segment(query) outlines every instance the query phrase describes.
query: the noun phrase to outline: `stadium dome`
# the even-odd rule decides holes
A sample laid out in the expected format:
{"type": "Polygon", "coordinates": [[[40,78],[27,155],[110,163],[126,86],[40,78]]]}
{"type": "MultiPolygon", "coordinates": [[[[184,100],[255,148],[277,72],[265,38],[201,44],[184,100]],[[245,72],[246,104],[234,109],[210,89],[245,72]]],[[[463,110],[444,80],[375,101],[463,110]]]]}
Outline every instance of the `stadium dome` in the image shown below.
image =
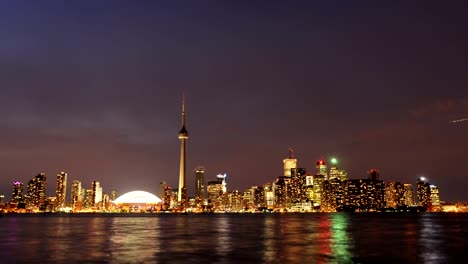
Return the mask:
{"type": "Polygon", "coordinates": [[[156,196],[148,192],[142,191],[132,191],[124,194],[118,197],[114,202],[116,204],[156,204],[161,202],[162,200],[156,196]]]}

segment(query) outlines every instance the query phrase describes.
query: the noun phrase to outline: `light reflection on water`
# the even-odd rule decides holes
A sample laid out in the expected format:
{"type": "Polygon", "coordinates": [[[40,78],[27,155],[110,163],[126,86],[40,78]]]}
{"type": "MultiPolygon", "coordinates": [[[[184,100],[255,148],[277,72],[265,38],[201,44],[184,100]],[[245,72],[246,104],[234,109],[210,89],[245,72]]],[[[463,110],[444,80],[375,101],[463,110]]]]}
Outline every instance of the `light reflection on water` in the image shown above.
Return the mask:
{"type": "Polygon", "coordinates": [[[7,216],[0,218],[0,259],[2,263],[184,263],[382,263],[452,263],[459,257],[464,257],[467,248],[464,239],[468,234],[468,215],[432,214],[335,214],[254,214],[176,215],[126,216],[102,215],[82,216],[7,216]]]}

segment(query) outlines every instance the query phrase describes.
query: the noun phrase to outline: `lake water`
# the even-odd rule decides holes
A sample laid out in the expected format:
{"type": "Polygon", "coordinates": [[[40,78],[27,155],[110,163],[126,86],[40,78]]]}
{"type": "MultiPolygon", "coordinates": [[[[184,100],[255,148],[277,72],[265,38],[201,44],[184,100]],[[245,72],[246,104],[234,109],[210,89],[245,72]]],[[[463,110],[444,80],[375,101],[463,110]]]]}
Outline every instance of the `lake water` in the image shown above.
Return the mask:
{"type": "Polygon", "coordinates": [[[377,213],[356,214],[334,213],[314,213],[310,214],[195,214],[187,215],[167,214],[145,215],[28,215],[5,215],[0,218],[0,263],[6,263],[466,263],[468,244],[468,214],[428,213],[417,214],[377,213]]]}

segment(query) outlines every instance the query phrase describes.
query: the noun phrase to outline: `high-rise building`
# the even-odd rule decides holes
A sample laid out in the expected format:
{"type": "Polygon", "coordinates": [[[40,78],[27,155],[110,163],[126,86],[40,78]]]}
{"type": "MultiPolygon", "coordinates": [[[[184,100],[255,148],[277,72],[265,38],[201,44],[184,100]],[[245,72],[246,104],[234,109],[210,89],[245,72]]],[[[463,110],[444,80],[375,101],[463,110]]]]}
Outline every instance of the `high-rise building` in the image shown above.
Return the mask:
{"type": "Polygon", "coordinates": [[[82,206],[82,201],[83,203],[81,192],[82,194],[82,189],[81,182],[77,180],[73,180],[71,187],[71,207],[74,212],[79,211],[81,210],[82,206]]]}
{"type": "Polygon", "coordinates": [[[178,202],[182,208],[186,208],[188,203],[186,183],[186,141],[190,135],[186,129],[185,124],[185,96],[183,96],[182,105],[182,127],[179,133],[178,137],[181,141],[180,162],[179,178],[178,195],[178,202]]]}
{"type": "Polygon", "coordinates": [[[430,185],[430,194],[431,206],[432,206],[431,210],[434,211],[441,211],[441,206],[440,202],[439,189],[436,185],[430,185]]]}
{"type": "MultiPolygon", "coordinates": [[[[112,191],[111,191],[109,199],[111,200],[109,201],[113,201],[116,200],[117,196],[117,192],[114,190],[112,191]]],[[[163,196],[160,196],[161,200],[163,196]]]]}
{"type": "Polygon", "coordinates": [[[343,208],[346,210],[371,211],[377,211],[381,210],[385,208],[385,186],[384,182],[380,180],[366,179],[353,179],[344,181],[343,190],[343,208]]]}
{"type": "Polygon", "coordinates": [[[317,175],[322,175],[324,176],[324,180],[326,180],[328,179],[327,168],[325,161],[321,160],[318,160],[316,164],[317,175]]]}
{"type": "Polygon", "coordinates": [[[240,194],[238,190],[233,190],[229,195],[229,205],[230,211],[235,212],[240,212],[243,208],[242,197],[241,192],[240,194]]]}
{"type": "Polygon", "coordinates": [[[331,212],[340,211],[343,205],[342,201],[343,191],[343,183],[340,179],[335,177],[328,180],[323,181],[322,187],[323,186],[321,206],[320,209],[324,212],[331,212]]]}
{"type": "Polygon", "coordinates": [[[40,173],[28,182],[28,202],[29,206],[35,207],[40,209],[44,209],[43,207],[45,206],[46,200],[46,187],[47,179],[45,173],[40,173]]]}
{"type": "Polygon", "coordinates": [[[218,174],[217,177],[218,180],[222,181],[222,192],[224,195],[227,191],[227,186],[226,179],[227,175],[226,173],[224,174],[218,174]]]}
{"type": "Polygon", "coordinates": [[[414,191],[412,185],[413,184],[404,184],[404,205],[408,206],[412,206],[416,205],[414,197],[414,191]]]}
{"type": "Polygon", "coordinates": [[[289,156],[288,158],[283,160],[284,170],[284,176],[290,177],[291,175],[291,169],[296,168],[297,166],[297,159],[294,158],[293,148],[289,148],[289,156]]]}
{"type": "Polygon", "coordinates": [[[404,185],[399,182],[385,182],[385,203],[387,208],[392,208],[396,209],[404,205],[405,205],[405,190],[404,185]]]}
{"type": "Polygon", "coordinates": [[[161,181],[159,184],[158,192],[158,196],[160,199],[164,199],[166,190],[167,183],[165,181],[161,181]]]}
{"type": "Polygon", "coordinates": [[[274,182],[273,186],[274,192],[274,204],[275,208],[281,209],[285,209],[286,208],[287,196],[287,181],[285,180],[286,176],[281,176],[274,182]]]}
{"type": "Polygon", "coordinates": [[[20,203],[23,202],[23,187],[24,187],[22,182],[16,181],[14,182],[13,183],[12,200],[12,201],[16,203],[20,203]]]}
{"type": "Polygon", "coordinates": [[[292,168],[291,171],[291,181],[289,192],[291,200],[294,203],[301,203],[306,201],[307,199],[306,186],[306,170],[303,168],[292,168]]]}
{"type": "Polygon", "coordinates": [[[264,185],[265,199],[266,205],[268,209],[273,209],[274,207],[275,198],[274,197],[273,185],[271,183],[267,183],[264,185]]]}
{"type": "Polygon", "coordinates": [[[380,177],[379,172],[379,171],[375,169],[371,169],[368,173],[368,178],[374,180],[379,180],[380,177]]]}
{"type": "Polygon", "coordinates": [[[210,207],[214,210],[221,209],[222,204],[223,188],[223,181],[221,180],[216,180],[212,181],[208,181],[207,187],[208,203],[209,207],[210,207]]]}
{"type": "Polygon", "coordinates": [[[428,183],[426,178],[422,177],[417,180],[416,187],[416,191],[418,202],[418,206],[421,206],[427,209],[431,206],[431,195],[430,184],[428,183]]]}
{"type": "Polygon", "coordinates": [[[84,209],[90,209],[94,206],[93,193],[93,189],[87,189],[83,192],[84,194],[84,206],[83,204],[84,209]]]}
{"type": "Polygon", "coordinates": [[[343,181],[347,180],[347,172],[338,168],[338,161],[336,158],[332,158],[331,161],[331,167],[329,173],[328,179],[330,180],[334,178],[338,178],[339,179],[343,182],[343,181]]]}
{"type": "Polygon", "coordinates": [[[205,179],[204,181],[205,170],[203,167],[199,167],[195,169],[195,198],[199,200],[201,202],[204,200],[205,196],[205,179]]]}
{"type": "Polygon", "coordinates": [[[92,208],[94,206],[98,208],[102,207],[101,206],[102,198],[103,191],[102,193],[102,187],[101,187],[99,182],[97,181],[93,181],[92,184],[92,193],[91,204],[92,208]]]}
{"type": "Polygon", "coordinates": [[[56,208],[60,208],[65,207],[66,199],[67,173],[63,172],[61,172],[57,175],[56,194],[56,208]]]}
{"type": "Polygon", "coordinates": [[[314,204],[314,206],[320,206],[322,202],[323,187],[323,183],[325,180],[325,176],[321,174],[318,174],[313,176],[313,198],[312,200],[314,204]]]}
{"type": "Polygon", "coordinates": [[[265,193],[264,188],[263,186],[255,186],[252,188],[253,194],[253,200],[254,208],[257,210],[262,210],[267,208],[266,205],[265,193]]]}

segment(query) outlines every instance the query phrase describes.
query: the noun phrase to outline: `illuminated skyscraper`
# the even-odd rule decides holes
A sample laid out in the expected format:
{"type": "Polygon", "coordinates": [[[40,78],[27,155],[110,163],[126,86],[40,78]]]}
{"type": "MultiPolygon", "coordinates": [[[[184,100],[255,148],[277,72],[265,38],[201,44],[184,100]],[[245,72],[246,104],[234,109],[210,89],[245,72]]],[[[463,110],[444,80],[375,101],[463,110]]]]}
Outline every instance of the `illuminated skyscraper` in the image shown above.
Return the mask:
{"type": "Polygon", "coordinates": [[[182,207],[186,209],[188,200],[187,194],[186,181],[186,152],[185,154],[186,146],[186,141],[190,135],[186,129],[185,124],[185,96],[183,96],[182,105],[182,127],[179,133],[179,138],[181,142],[180,161],[179,181],[178,192],[178,202],[182,207]]]}
{"type": "Polygon", "coordinates": [[[222,182],[222,192],[224,195],[227,191],[227,186],[226,179],[227,175],[226,173],[224,174],[218,174],[217,176],[218,180],[221,180],[222,182]]]}
{"type": "Polygon", "coordinates": [[[343,181],[347,180],[347,172],[344,170],[339,169],[337,165],[338,165],[338,161],[336,158],[332,158],[331,161],[331,166],[328,179],[330,180],[334,178],[338,178],[339,179],[343,182],[343,181]]]}
{"type": "Polygon", "coordinates": [[[99,182],[97,181],[93,181],[92,184],[92,189],[91,206],[101,207],[102,197],[102,187],[101,187],[99,182]]]}
{"type": "Polygon", "coordinates": [[[71,189],[71,206],[73,211],[77,211],[81,210],[82,204],[82,194],[81,196],[82,189],[81,182],[77,180],[75,180],[72,182],[71,189]]]}
{"type": "Polygon", "coordinates": [[[405,205],[405,195],[404,197],[405,192],[404,185],[399,182],[385,182],[385,199],[386,207],[388,208],[392,208],[396,209],[404,205],[405,205]]]}
{"type": "Polygon", "coordinates": [[[438,187],[434,185],[430,185],[430,194],[431,206],[432,206],[431,210],[434,211],[441,211],[440,200],[439,192],[439,188],[438,187]]]}
{"type": "Polygon", "coordinates": [[[342,208],[343,185],[343,182],[338,178],[336,177],[329,180],[325,180],[322,184],[323,185],[321,211],[327,212],[331,212],[340,211],[342,208]]]}
{"type": "Polygon", "coordinates": [[[63,172],[61,172],[57,175],[56,194],[56,207],[59,208],[65,207],[66,199],[67,173],[63,172]]]}
{"type": "Polygon", "coordinates": [[[205,179],[204,181],[205,170],[203,167],[199,167],[195,169],[195,198],[202,202],[205,197],[205,179]]]}
{"type": "Polygon", "coordinates": [[[412,185],[413,184],[404,184],[404,205],[409,206],[413,206],[417,203],[415,203],[414,195],[414,191],[412,185]]]}
{"type": "Polygon", "coordinates": [[[284,176],[286,176],[290,177],[291,175],[291,169],[296,168],[297,166],[297,159],[294,158],[293,148],[289,148],[289,158],[283,160],[284,170],[284,176]]]}
{"type": "Polygon", "coordinates": [[[45,206],[46,198],[46,181],[47,179],[45,173],[40,173],[28,182],[28,203],[29,205],[37,208],[38,207],[45,206]]]}
{"type": "Polygon", "coordinates": [[[213,210],[220,209],[222,204],[223,190],[223,181],[221,180],[216,180],[214,181],[208,181],[207,187],[208,201],[209,205],[213,210]]]}
{"type": "Polygon", "coordinates": [[[18,181],[14,181],[16,182],[13,182],[13,186],[12,199],[13,202],[18,203],[23,202],[23,183],[18,181]]]}
{"type": "Polygon", "coordinates": [[[418,205],[426,208],[427,210],[431,205],[431,194],[430,185],[424,177],[422,177],[417,180],[416,189],[417,197],[418,201],[418,205]]]}
{"type": "Polygon", "coordinates": [[[322,201],[323,189],[323,183],[325,179],[325,176],[321,174],[319,174],[313,176],[313,199],[314,206],[318,206],[321,205],[322,201]]]}
{"type": "Polygon", "coordinates": [[[293,203],[299,203],[304,202],[307,200],[306,191],[306,170],[303,168],[292,168],[291,171],[291,177],[289,193],[291,199],[293,203]]]}
{"type": "Polygon", "coordinates": [[[273,186],[274,192],[274,204],[275,208],[281,209],[285,209],[286,208],[287,200],[287,190],[288,186],[287,185],[287,181],[285,180],[286,176],[281,176],[274,182],[273,186]]]}
{"type": "Polygon", "coordinates": [[[328,179],[327,168],[325,161],[321,160],[318,160],[320,161],[317,161],[316,166],[317,171],[317,175],[322,175],[324,176],[324,180],[326,180],[328,179]]]}

